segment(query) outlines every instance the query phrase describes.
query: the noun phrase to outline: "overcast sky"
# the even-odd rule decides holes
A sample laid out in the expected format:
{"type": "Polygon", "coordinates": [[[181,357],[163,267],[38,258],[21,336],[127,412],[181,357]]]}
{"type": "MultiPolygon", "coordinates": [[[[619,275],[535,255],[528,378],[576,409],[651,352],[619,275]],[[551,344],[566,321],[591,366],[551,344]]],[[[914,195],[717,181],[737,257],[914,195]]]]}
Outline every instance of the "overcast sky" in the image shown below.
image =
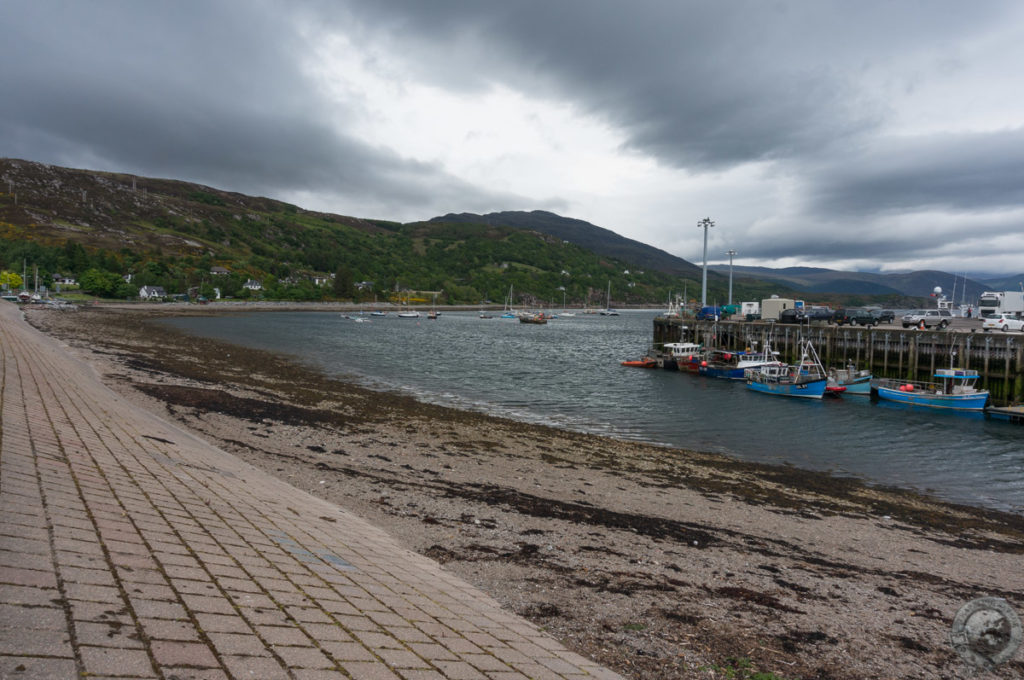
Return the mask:
{"type": "Polygon", "coordinates": [[[542,209],[585,220],[699,263],[702,259],[701,219],[710,216],[709,261],[726,262],[725,250],[736,249],[735,264],[895,270],[936,268],[952,272],[1021,273],[1024,263],[1024,3],[1013,1],[626,0],[176,0],[172,2],[5,0],[0,5],[0,155],[69,166],[181,179],[290,201],[304,208],[407,222],[450,213],[542,209]]]}

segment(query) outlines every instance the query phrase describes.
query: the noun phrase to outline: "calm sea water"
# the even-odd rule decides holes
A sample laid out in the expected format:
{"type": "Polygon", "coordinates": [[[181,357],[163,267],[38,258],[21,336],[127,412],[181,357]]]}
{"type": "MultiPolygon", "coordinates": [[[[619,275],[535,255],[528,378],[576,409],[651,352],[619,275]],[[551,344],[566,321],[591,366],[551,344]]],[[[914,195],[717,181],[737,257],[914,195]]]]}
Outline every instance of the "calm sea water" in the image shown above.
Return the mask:
{"type": "Polygon", "coordinates": [[[439,320],[398,319],[394,314],[359,324],[333,312],[261,312],[243,316],[178,318],[166,323],[193,333],[292,356],[331,375],[352,378],[371,387],[402,391],[427,401],[533,422],[621,438],[720,453],[756,462],[781,463],[925,491],[948,500],[1024,513],[1024,428],[970,414],[942,412],[853,397],[817,401],[784,398],[749,392],[741,382],[716,380],[683,373],[620,367],[621,360],[641,357],[651,342],[653,311],[625,311],[618,318],[589,315],[558,319],[546,325],[529,325],[506,319],[480,319],[477,313],[444,312],[439,320]]]}

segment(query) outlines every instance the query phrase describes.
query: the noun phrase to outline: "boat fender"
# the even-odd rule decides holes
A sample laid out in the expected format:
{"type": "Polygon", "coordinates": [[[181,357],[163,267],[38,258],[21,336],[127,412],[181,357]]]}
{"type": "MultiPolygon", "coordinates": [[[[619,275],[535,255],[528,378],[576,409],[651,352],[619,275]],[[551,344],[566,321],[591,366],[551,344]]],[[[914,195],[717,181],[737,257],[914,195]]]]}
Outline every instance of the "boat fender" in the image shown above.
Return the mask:
{"type": "Polygon", "coordinates": [[[731,360],[732,356],[731,354],[727,353],[725,355],[724,353],[724,358],[726,361],[731,360]]]}
{"type": "Polygon", "coordinates": [[[707,367],[707,365],[708,365],[706,360],[703,361],[702,360],[700,366],[703,367],[707,367]]]}

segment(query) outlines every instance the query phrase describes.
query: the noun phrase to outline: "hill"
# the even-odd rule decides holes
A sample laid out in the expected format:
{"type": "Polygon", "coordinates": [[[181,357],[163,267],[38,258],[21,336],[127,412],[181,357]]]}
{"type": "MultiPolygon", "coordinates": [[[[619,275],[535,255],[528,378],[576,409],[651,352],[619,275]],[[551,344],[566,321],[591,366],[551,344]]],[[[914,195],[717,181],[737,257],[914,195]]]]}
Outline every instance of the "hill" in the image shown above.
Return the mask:
{"type": "MultiPolygon", "coordinates": [[[[614,232],[582,220],[564,217],[545,211],[512,211],[498,212],[481,215],[469,213],[450,214],[433,218],[430,222],[470,223],[512,227],[540,232],[577,245],[600,255],[604,255],[643,268],[657,270],[673,276],[688,278],[699,278],[702,274],[701,267],[664,251],[638,241],[624,237],[614,232]]],[[[716,274],[717,280],[722,281],[722,275],[716,274]]]]}
{"type": "MultiPolygon", "coordinates": [[[[561,304],[564,292],[567,302],[602,305],[610,282],[614,304],[662,304],[674,293],[699,290],[699,268],[678,258],[581,221],[541,212],[538,225],[509,214],[505,220],[478,220],[466,215],[407,224],[308,211],[282,201],[245,195],[181,181],[58,167],[16,159],[0,161],[0,265],[15,272],[37,265],[46,282],[55,274],[80,280],[85,289],[109,297],[130,297],[143,285],[161,286],[169,293],[308,299],[346,298],[383,300],[400,296],[395,291],[436,291],[440,302],[475,304],[484,299],[502,300],[511,286],[522,294],[521,304],[561,304]],[[584,243],[613,243],[619,247],[593,252],[584,243]],[[246,281],[260,285],[258,292],[244,287],[246,281]]],[[[762,296],[756,282],[737,283],[737,295],[762,296]]],[[[708,287],[719,299],[725,296],[724,276],[708,287]]]]}

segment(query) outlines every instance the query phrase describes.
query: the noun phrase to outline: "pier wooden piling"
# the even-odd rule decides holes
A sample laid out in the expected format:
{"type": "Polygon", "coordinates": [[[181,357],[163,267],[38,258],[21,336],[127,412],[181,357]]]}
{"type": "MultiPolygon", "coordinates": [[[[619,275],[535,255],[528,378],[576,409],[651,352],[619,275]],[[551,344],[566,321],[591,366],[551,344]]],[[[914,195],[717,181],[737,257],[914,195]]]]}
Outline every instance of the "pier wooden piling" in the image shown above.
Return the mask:
{"type": "Polygon", "coordinates": [[[668,317],[655,317],[653,324],[653,345],[658,350],[667,342],[693,342],[735,351],[760,348],[767,338],[783,360],[796,362],[803,339],[810,339],[826,365],[838,366],[852,361],[860,368],[870,369],[875,376],[929,381],[937,369],[952,365],[978,370],[994,406],[1006,406],[1024,401],[1024,334],[982,333],[979,329],[936,329],[924,330],[887,327],[840,327],[822,324],[801,325],[772,323],[763,321],[701,321],[668,317]]]}

